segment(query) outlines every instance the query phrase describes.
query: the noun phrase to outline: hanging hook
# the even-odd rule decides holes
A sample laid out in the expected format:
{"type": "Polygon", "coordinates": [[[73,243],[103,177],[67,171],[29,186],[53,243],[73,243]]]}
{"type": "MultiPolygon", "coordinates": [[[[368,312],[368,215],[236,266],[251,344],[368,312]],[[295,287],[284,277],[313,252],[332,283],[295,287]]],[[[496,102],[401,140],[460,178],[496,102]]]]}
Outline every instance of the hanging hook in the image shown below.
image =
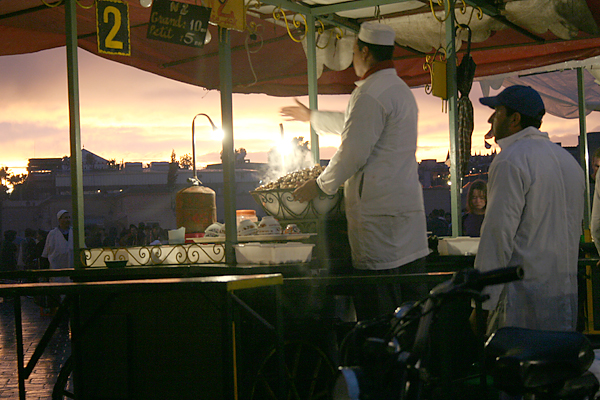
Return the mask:
{"type": "Polygon", "coordinates": [[[93,0],[91,4],[88,6],[83,5],[79,0],[76,0],[76,4],[80,6],[81,8],[86,9],[90,9],[95,5],[96,1],[97,0],[93,0]]]}
{"type": "Polygon", "coordinates": [[[375,7],[375,11],[374,16],[378,21],[381,21],[382,18],[381,13],[380,5],[376,5],[375,7]]]}
{"type": "MultiPolygon", "coordinates": [[[[442,23],[446,21],[449,16],[449,14],[445,14],[447,15],[442,19],[438,18],[436,14],[434,9],[433,0],[429,0],[430,6],[431,11],[434,17],[438,22],[442,23]]],[[[437,1],[438,5],[442,6],[444,5],[444,1],[443,0],[439,0],[437,1]]]]}
{"type": "Polygon", "coordinates": [[[54,3],[48,3],[44,0],[41,0],[42,3],[46,6],[50,8],[53,8],[58,6],[62,4],[63,2],[63,0],[58,0],[54,3]]]}
{"type": "Polygon", "coordinates": [[[279,6],[273,10],[273,16],[277,21],[283,18],[288,34],[292,40],[299,43],[305,38],[307,33],[306,23],[306,19],[303,14],[294,14],[292,21],[294,27],[298,29],[303,24],[295,19],[299,15],[300,15],[304,23],[304,28],[305,26],[304,32],[300,39],[296,39],[293,35],[290,29],[288,19],[287,19],[284,11],[279,6]]]}

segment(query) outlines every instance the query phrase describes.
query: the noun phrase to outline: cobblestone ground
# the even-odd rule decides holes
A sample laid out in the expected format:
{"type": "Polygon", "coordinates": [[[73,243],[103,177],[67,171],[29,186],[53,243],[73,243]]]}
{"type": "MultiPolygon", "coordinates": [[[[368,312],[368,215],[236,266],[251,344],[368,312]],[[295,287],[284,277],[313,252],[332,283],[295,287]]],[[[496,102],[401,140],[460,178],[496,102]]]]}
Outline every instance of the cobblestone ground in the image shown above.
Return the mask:
{"type": "MultiPolygon", "coordinates": [[[[32,373],[25,382],[26,400],[50,399],[55,380],[64,362],[70,354],[70,346],[68,328],[68,324],[65,320],[58,328],[48,346],[34,368],[32,373]]],[[[5,299],[0,305],[0,399],[19,399],[15,333],[13,301],[5,299]]],[[[52,318],[44,314],[39,306],[35,304],[32,298],[25,297],[21,298],[24,342],[25,364],[29,361],[39,341],[52,318]]]]}

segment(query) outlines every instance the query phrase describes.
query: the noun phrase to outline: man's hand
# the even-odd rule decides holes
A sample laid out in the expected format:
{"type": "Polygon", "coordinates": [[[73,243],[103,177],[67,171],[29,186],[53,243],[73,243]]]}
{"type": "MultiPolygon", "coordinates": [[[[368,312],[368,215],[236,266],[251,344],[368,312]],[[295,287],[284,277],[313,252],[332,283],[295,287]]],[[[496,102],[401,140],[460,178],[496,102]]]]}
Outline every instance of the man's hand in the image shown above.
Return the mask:
{"type": "Polygon", "coordinates": [[[485,333],[487,326],[487,321],[489,312],[486,310],[481,310],[482,314],[481,318],[484,326],[481,328],[483,328],[483,332],[479,332],[478,327],[478,317],[475,309],[473,309],[471,314],[469,318],[469,322],[472,330],[475,335],[477,336],[485,334],[485,333]]]}
{"type": "Polygon", "coordinates": [[[308,122],[310,121],[311,111],[310,109],[296,99],[294,99],[297,105],[293,106],[282,107],[280,110],[280,115],[284,116],[286,121],[295,121],[308,122]]]}
{"type": "Polygon", "coordinates": [[[320,192],[316,179],[312,179],[307,181],[303,184],[294,190],[293,195],[294,199],[300,202],[307,202],[318,196],[320,192]]]}

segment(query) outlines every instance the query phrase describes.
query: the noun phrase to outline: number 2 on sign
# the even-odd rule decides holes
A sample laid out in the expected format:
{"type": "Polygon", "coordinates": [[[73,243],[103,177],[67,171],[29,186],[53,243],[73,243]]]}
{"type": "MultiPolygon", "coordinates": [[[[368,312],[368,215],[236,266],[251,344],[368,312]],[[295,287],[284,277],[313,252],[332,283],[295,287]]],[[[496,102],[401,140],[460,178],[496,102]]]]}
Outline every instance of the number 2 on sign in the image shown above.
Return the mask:
{"type": "Polygon", "coordinates": [[[123,42],[115,40],[114,39],[118,32],[121,25],[121,14],[120,10],[113,6],[109,6],[105,8],[103,15],[103,22],[108,24],[109,20],[109,14],[113,14],[114,18],[114,23],[107,36],[105,40],[105,47],[115,49],[123,49],[123,42]]]}

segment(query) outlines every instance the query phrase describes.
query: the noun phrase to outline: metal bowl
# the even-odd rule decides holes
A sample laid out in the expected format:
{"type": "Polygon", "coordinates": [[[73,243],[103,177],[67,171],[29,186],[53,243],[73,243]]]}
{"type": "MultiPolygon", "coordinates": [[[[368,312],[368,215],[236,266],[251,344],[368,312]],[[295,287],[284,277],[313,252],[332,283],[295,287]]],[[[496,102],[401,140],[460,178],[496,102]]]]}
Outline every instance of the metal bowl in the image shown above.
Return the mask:
{"type": "Polygon", "coordinates": [[[256,202],[260,205],[267,215],[270,215],[279,220],[313,219],[322,217],[327,214],[332,215],[341,215],[344,213],[343,200],[343,188],[340,188],[335,194],[331,195],[321,194],[311,201],[302,203],[293,199],[293,193],[294,189],[284,189],[258,190],[250,192],[256,202]]]}

